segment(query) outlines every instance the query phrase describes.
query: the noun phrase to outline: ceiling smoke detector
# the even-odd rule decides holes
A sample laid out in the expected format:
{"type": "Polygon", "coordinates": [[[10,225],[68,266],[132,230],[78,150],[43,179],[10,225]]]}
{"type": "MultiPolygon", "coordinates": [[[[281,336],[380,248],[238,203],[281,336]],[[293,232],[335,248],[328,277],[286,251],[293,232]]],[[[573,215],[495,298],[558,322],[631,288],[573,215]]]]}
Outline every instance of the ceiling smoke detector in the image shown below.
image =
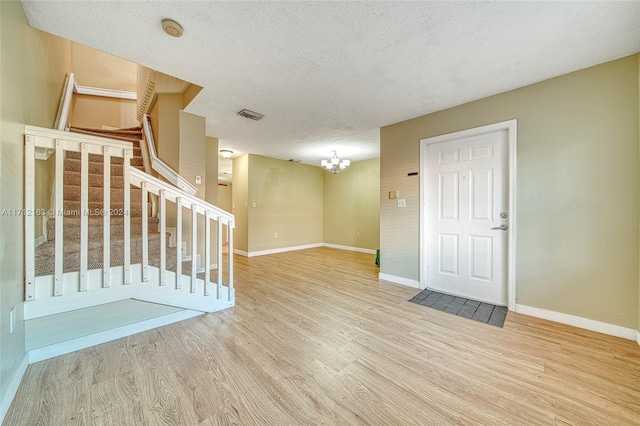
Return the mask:
{"type": "Polygon", "coordinates": [[[240,110],[237,114],[244,117],[257,121],[263,118],[264,115],[247,109],[240,110]]]}
{"type": "Polygon", "coordinates": [[[177,22],[170,19],[166,19],[162,21],[162,27],[165,33],[173,37],[180,38],[183,34],[183,30],[180,24],[177,23],[177,22]]]}

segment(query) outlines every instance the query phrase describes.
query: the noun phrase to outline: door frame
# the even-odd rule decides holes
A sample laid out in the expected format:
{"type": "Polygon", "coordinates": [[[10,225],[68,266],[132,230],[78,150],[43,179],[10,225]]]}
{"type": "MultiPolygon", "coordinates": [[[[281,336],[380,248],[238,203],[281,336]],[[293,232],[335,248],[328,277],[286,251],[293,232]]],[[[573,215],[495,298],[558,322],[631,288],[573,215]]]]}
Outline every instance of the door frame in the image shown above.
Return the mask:
{"type": "Polygon", "coordinates": [[[426,248],[426,226],[428,218],[426,214],[427,200],[427,176],[425,172],[427,168],[427,146],[433,144],[504,130],[508,131],[508,181],[509,231],[507,242],[507,257],[506,261],[507,273],[507,293],[508,309],[514,312],[516,305],[516,252],[517,212],[516,208],[517,158],[517,119],[505,121],[455,132],[427,138],[420,140],[420,222],[419,285],[422,290],[427,287],[426,279],[427,275],[426,248]]]}

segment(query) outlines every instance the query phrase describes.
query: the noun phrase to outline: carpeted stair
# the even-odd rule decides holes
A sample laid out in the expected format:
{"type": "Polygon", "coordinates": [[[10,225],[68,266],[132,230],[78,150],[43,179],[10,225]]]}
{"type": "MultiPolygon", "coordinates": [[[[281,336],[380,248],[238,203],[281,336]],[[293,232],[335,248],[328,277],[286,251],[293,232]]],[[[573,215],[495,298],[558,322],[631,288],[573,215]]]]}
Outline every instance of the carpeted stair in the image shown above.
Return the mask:
{"type": "MultiPolygon", "coordinates": [[[[81,197],[80,176],[81,166],[80,153],[68,151],[64,163],[64,215],[63,220],[64,234],[64,272],[80,271],[80,249],[81,197]]],[[[89,155],[88,244],[88,269],[97,269],[103,267],[103,170],[103,157],[98,155],[89,155]]],[[[124,264],[124,197],[123,160],[119,158],[111,158],[110,236],[111,266],[119,266],[124,264]]],[[[130,186],[131,264],[142,263],[142,192],[140,188],[130,186]]],[[[114,130],[103,130],[71,127],[70,131],[85,134],[133,142],[133,156],[130,162],[131,166],[144,170],[139,141],[143,138],[141,128],[133,128],[114,130]]],[[[54,274],[55,266],[55,218],[50,218],[46,224],[47,241],[36,248],[35,261],[37,276],[54,274]]],[[[148,217],[148,229],[149,265],[160,267],[160,237],[157,218],[148,217]]],[[[176,259],[176,248],[170,248],[167,243],[167,269],[175,271],[176,259]]],[[[150,202],[147,211],[151,213],[150,202]]]]}

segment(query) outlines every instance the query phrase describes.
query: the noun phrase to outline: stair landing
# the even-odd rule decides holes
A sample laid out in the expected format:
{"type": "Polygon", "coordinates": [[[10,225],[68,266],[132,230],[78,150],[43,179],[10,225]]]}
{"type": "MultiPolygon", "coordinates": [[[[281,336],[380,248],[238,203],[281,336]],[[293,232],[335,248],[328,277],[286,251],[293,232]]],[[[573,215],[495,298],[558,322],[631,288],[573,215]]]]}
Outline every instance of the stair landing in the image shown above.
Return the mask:
{"type": "Polygon", "coordinates": [[[123,300],[33,319],[25,321],[25,343],[26,349],[29,353],[29,362],[32,363],[124,337],[204,314],[202,312],[132,299],[123,300]]]}

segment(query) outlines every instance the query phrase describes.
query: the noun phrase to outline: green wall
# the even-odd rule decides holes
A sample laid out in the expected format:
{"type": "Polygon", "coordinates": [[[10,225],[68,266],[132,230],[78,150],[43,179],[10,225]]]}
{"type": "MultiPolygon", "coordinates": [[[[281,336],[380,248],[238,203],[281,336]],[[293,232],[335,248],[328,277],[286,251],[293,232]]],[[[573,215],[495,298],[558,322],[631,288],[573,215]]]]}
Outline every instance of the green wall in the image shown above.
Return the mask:
{"type": "Polygon", "coordinates": [[[343,246],[373,250],[379,248],[379,158],[352,163],[349,169],[335,176],[318,167],[249,154],[233,159],[233,182],[232,189],[233,213],[237,216],[234,243],[237,250],[250,253],[326,243],[343,246]]]}
{"type": "MultiPolygon", "coordinates": [[[[1,109],[0,132],[0,209],[21,209],[24,205],[23,177],[24,151],[24,124],[53,128],[65,77],[71,67],[71,46],[70,42],[29,27],[20,2],[2,1],[0,5],[1,31],[0,42],[1,47],[0,64],[1,73],[0,94],[1,109]]],[[[0,394],[3,398],[8,385],[25,356],[23,316],[24,248],[24,229],[22,217],[0,216],[0,394]],[[13,334],[9,334],[9,311],[13,306],[17,311],[17,328],[13,334]]]]}
{"type": "Polygon", "coordinates": [[[248,224],[248,245],[251,252],[322,243],[323,187],[322,168],[254,155],[249,155],[248,224]]]}
{"type": "Polygon", "coordinates": [[[232,212],[234,215],[235,224],[234,235],[234,249],[245,252],[249,252],[248,230],[249,226],[248,217],[249,170],[249,155],[246,154],[233,159],[232,167],[233,171],[232,180],[232,212]]]}
{"type": "Polygon", "coordinates": [[[323,243],[375,250],[379,248],[380,234],[380,162],[379,158],[352,163],[346,171],[335,175],[324,171],[324,188],[323,243]]]}
{"type": "Polygon", "coordinates": [[[418,177],[407,177],[408,172],[419,171],[419,141],[425,138],[512,119],[518,119],[517,184],[517,303],[632,328],[638,326],[639,283],[638,192],[639,186],[638,57],[634,55],[484,99],[382,128],[381,133],[381,195],[396,189],[406,201],[406,209],[398,209],[391,200],[381,199],[381,273],[413,280],[419,280],[419,192],[418,177]]]}

